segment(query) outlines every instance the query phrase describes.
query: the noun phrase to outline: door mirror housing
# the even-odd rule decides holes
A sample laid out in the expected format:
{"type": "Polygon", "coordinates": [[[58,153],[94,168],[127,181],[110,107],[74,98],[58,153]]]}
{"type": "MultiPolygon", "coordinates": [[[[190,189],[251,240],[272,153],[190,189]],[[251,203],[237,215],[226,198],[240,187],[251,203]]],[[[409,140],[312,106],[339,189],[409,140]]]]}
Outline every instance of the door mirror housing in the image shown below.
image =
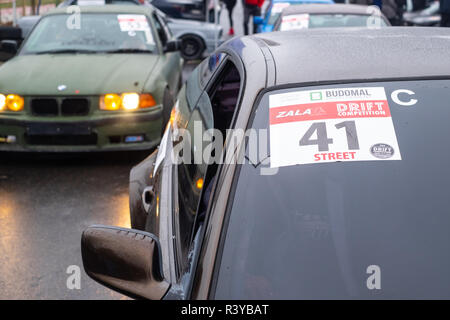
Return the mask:
{"type": "Polygon", "coordinates": [[[149,233],[139,230],[99,225],[93,225],[84,230],[81,240],[81,250],[84,269],[91,278],[111,289],[133,298],[157,300],[162,299],[169,289],[169,283],[164,280],[162,267],[161,248],[157,237],[149,233]]]}
{"type": "Polygon", "coordinates": [[[177,39],[178,40],[172,40],[167,42],[164,48],[164,53],[171,52],[179,51],[181,48],[181,41],[177,39]]]}
{"type": "Polygon", "coordinates": [[[18,46],[17,41],[13,40],[4,40],[0,41],[0,61],[5,61],[11,58],[16,54],[18,50],[18,46]]]}
{"type": "Polygon", "coordinates": [[[264,20],[262,16],[255,16],[253,19],[254,24],[256,25],[260,25],[264,23],[264,20]]]}

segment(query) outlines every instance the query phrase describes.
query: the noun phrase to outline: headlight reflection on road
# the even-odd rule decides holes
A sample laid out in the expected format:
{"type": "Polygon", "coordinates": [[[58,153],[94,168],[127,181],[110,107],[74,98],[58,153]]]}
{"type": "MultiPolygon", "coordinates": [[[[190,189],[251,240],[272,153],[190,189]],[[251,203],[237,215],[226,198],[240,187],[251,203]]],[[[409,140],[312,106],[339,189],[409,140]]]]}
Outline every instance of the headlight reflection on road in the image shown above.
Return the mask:
{"type": "Polygon", "coordinates": [[[122,227],[127,228],[131,228],[130,216],[129,205],[129,198],[128,193],[124,193],[126,194],[119,195],[115,200],[117,204],[117,214],[115,214],[115,219],[113,223],[113,225],[122,227]]]}

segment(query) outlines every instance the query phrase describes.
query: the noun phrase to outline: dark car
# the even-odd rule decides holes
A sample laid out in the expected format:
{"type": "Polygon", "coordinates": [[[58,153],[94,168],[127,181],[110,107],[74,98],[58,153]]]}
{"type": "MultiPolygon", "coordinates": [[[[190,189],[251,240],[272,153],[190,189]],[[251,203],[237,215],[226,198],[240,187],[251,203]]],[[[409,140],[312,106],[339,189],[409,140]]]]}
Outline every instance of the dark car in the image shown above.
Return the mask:
{"type": "Polygon", "coordinates": [[[132,170],[130,176],[130,204],[133,229],[93,226],[85,230],[82,237],[82,253],[85,270],[94,279],[127,295],[155,299],[326,299],[363,299],[450,298],[450,239],[449,190],[450,170],[447,166],[450,110],[448,103],[450,96],[450,30],[435,28],[405,28],[399,27],[374,30],[350,28],[262,34],[230,40],[194,71],[180,93],[159,149],[132,170]],[[206,148],[213,142],[216,150],[206,148]]]}
{"type": "Polygon", "coordinates": [[[201,21],[206,21],[206,15],[205,0],[151,0],[151,4],[156,7],[170,17],[178,19],[185,19],[201,21]]]}
{"type": "Polygon", "coordinates": [[[285,31],[314,28],[347,27],[370,27],[374,28],[391,26],[387,19],[376,6],[370,6],[346,4],[306,4],[304,5],[291,5],[283,10],[274,25],[274,31],[285,31]]]}
{"type": "Polygon", "coordinates": [[[403,20],[406,25],[413,26],[439,26],[441,17],[439,10],[440,6],[439,1],[434,1],[426,8],[421,10],[410,12],[405,12],[403,15],[403,20]]]}

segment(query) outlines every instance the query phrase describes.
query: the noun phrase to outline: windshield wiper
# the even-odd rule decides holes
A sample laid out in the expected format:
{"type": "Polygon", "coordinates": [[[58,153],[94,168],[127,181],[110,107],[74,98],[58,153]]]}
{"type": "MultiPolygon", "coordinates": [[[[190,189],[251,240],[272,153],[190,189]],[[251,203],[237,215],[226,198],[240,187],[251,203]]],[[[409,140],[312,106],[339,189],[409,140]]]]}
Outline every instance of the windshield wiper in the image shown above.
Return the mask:
{"type": "Polygon", "coordinates": [[[105,53],[153,53],[153,51],[146,49],[139,49],[133,48],[135,49],[128,48],[125,48],[121,49],[114,50],[102,51],[105,53]]]}
{"type": "Polygon", "coordinates": [[[34,54],[57,54],[74,53],[97,53],[99,52],[94,50],[78,49],[59,49],[57,50],[52,50],[44,51],[34,52],[34,54]]]}

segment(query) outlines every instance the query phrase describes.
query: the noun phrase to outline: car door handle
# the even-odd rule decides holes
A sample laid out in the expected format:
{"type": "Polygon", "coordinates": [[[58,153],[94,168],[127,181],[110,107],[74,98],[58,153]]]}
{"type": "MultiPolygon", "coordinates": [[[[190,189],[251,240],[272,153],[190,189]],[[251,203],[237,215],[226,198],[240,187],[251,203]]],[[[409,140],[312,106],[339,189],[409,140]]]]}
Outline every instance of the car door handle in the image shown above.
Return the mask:
{"type": "Polygon", "coordinates": [[[145,212],[149,213],[149,210],[152,205],[154,202],[155,198],[155,194],[153,186],[149,186],[145,188],[144,188],[142,196],[142,201],[145,212]]]}

